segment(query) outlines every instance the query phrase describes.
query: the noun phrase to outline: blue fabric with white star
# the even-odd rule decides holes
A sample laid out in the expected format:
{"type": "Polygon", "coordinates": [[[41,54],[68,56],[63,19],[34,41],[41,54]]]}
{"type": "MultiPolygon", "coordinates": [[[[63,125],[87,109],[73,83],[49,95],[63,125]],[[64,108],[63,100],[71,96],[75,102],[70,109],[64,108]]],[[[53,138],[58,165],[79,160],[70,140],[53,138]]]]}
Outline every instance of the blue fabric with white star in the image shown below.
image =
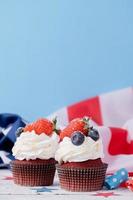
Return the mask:
{"type": "Polygon", "coordinates": [[[119,170],[114,173],[113,175],[106,177],[104,184],[105,187],[110,190],[113,189],[118,188],[120,184],[128,180],[128,171],[124,168],[123,168],[119,170]]]}
{"type": "Polygon", "coordinates": [[[16,137],[15,133],[18,128],[20,127],[24,127],[26,124],[25,120],[23,120],[20,116],[16,114],[6,113],[0,113],[0,168],[2,168],[8,166],[8,165],[12,159],[14,159],[11,151],[15,141],[16,141],[16,137]]]}

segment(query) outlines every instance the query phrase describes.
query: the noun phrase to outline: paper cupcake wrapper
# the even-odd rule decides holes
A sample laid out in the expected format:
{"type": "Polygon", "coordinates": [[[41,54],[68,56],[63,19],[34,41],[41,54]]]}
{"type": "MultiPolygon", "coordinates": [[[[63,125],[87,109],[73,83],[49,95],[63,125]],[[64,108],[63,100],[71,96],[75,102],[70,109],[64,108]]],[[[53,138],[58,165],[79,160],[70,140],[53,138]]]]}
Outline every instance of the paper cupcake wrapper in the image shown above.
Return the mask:
{"type": "Polygon", "coordinates": [[[84,192],[89,191],[96,191],[102,189],[104,183],[106,171],[108,165],[104,163],[103,165],[97,167],[83,168],[72,168],[64,167],[60,165],[56,165],[60,182],[60,184],[61,188],[67,190],[71,191],[75,191],[80,192],[80,191],[84,192]]]}
{"type": "Polygon", "coordinates": [[[40,164],[39,162],[33,163],[28,163],[27,161],[27,164],[19,162],[12,161],[10,165],[11,165],[11,169],[13,174],[14,182],[16,184],[22,185],[25,186],[45,186],[52,185],[55,173],[55,163],[44,163],[43,165],[42,161],[40,164]]]}

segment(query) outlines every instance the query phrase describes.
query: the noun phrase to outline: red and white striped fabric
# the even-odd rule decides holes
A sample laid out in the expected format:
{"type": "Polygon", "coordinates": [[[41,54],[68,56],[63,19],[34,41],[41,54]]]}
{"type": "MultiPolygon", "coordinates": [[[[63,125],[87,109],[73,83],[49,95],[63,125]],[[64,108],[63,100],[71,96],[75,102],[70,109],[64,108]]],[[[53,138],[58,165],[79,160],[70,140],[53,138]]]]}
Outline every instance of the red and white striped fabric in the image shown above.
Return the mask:
{"type": "Polygon", "coordinates": [[[87,116],[91,117],[91,123],[98,128],[100,134],[103,141],[105,157],[103,161],[109,164],[108,173],[112,173],[120,168],[125,167],[129,172],[133,174],[133,88],[132,87],[105,94],[100,95],[92,98],[87,99],[78,103],[71,105],[60,110],[51,115],[50,118],[57,116],[61,126],[66,126],[73,118],[87,116]]]}

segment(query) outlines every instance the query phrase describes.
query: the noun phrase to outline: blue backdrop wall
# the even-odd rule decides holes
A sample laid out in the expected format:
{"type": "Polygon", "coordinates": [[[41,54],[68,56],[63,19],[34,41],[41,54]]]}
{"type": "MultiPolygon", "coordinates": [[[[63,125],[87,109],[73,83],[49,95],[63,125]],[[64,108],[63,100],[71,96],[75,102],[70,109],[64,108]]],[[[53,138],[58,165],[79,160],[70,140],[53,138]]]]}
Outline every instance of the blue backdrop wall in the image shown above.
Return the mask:
{"type": "Polygon", "coordinates": [[[133,79],[133,1],[131,0],[80,0],[25,0],[21,1],[9,0],[4,1],[0,0],[0,5],[0,112],[10,112],[17,113],[29,120],[33,120],[40,116],[45,116],[62,107],[70,104],[101,93],[125,87],[132,85],[133,79]]]}

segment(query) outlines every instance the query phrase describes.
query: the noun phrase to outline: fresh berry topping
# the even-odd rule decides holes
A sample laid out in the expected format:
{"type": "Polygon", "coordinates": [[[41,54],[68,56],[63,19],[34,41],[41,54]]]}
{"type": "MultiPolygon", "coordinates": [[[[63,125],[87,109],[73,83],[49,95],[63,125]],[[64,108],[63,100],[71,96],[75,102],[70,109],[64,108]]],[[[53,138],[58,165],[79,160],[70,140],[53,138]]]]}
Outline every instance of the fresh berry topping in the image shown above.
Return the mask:
{"type": "Polygon", "coordinates": [[[34,129],[37,135],[38,134],[45,133],[45,134],[50,135],[52,134],[54,126],[53,128],[53,124],[50,120],[46,119],[40,119],[35,122],[35,127],[34,128],[36,129],[34,129]]]}
{"type": "Polygon", "coordinates": [[[52,121],[51,121],[47,119],[42,118],[40,119],[39,119],[35,122],[31,124],[28,124],[24,129],[24,131],[29,131],[30,133],[33,129],[34,130],[36,134],[41,135],[39,134],[44,133],[48,135],[51,135],[54,130],[57,134],[59,131],[60,130],[56,129],[57,118],[56,120],[56,118],[52,121]]]}
{"type": "Polygon", "coordinates": [[[67,127],[61,131],[60,136],[61,141],[64,137],[71,137],[71,134],[75,131],[80,131],[85,135],[87,136],[89,129],[89,118],[87,117],[83,117],[85,118],[77,118],[71,121],[67,127]]]}
{"type": "Polygon", "coordinates": [[[19,137],[20,136],[23,131],[24,133],[24,131],[23,127],[19,127],[16,132],[15,135],[16,133],[16,137],[19,137]]]}
{"type": "Polygon", "coordinates": [[[78,146],[82,144],[84,142],[85,138],[84,134],[83,133],[79,131],[77,131],[73,132],[73,134],[71,136],[71,141],[74,145],[78,146]]]}
{"type": "Polygon", "coordinates": [[[91,127],[88,133],[89,138],[90,137],[95,141],[97,141],[99,138],[99,134],[97,130],[92,127],[91,127]]]}
{"type": "Polygon", "coordinates": [[[34,131],[34,123],[30,123],[32,124],[27,124],[24,129],[25,132],[28,132],[26,131],[31,132],[33,129],[34,131]]]}

